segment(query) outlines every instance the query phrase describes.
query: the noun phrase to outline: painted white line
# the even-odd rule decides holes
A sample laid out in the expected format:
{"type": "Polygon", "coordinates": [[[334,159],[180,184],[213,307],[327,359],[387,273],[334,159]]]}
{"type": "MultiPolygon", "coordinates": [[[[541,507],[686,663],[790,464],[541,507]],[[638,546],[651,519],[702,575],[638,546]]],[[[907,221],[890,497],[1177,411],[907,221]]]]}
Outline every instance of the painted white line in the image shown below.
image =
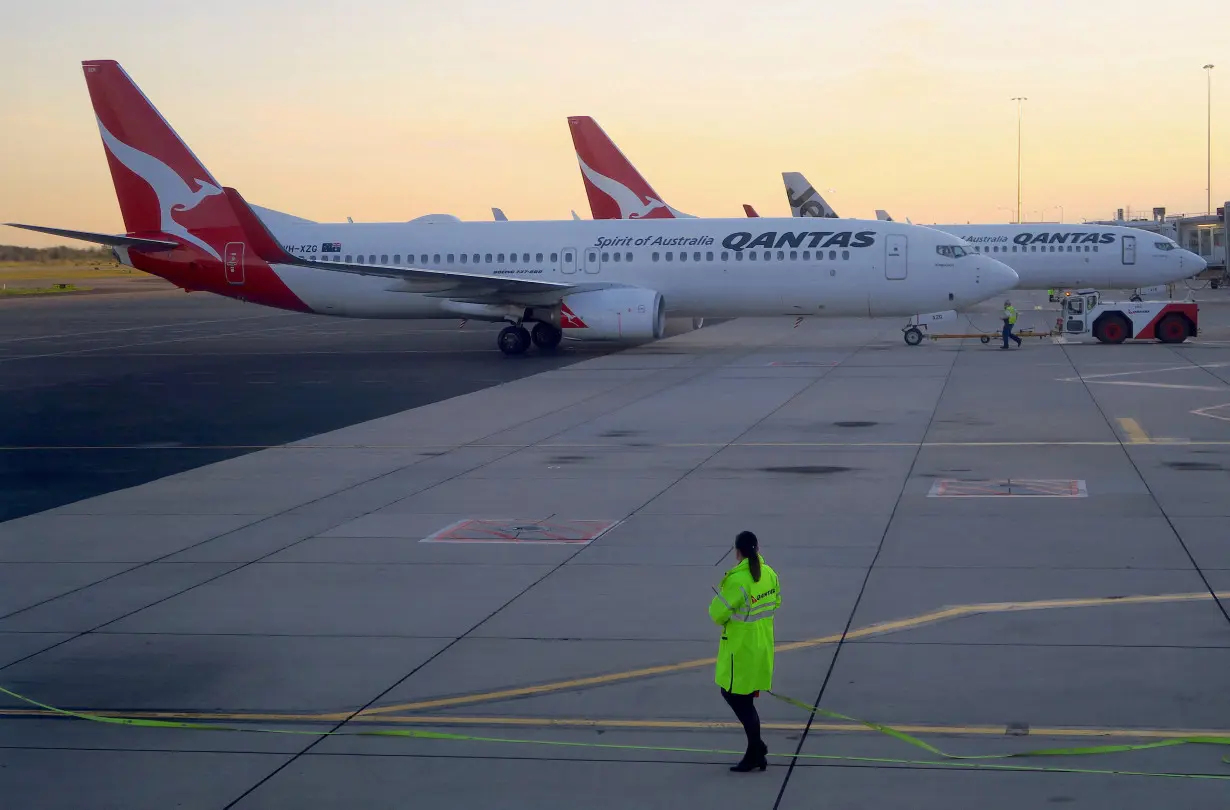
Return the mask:
{"type": "Polygon", "coordinates": [[[1072,377],[1057,378],[1061,381],[1077,382],[1082,381],[1091,381],[1097,379],[1177,371],[1192,371],[1226,367],[1230,366],[1230,362],[1224,362],[1203,365],[1191,364],[1153,369],[1084,375],[1072,377]]]}
{"type": "Polygon", "coordinates": [[[1207,386],[1172,384],[1156,383],[1133,381],[1087,380],[1089,384],[1146,387],[1168,389],[1199,390],[1206,391],[1217,391],[1224,392],[1230,389],[1230,384],[1219,386],[1207,386]]]}
{"type": "Polygon", "coordinates": [[[1213,411],[1230,408],[1230,403],[1229,403],[1197,409],[1190,411],[1191,414],[1210,418],[1230,422],[1230,412],[1225,415],[1210,413],[1213,411]]]}

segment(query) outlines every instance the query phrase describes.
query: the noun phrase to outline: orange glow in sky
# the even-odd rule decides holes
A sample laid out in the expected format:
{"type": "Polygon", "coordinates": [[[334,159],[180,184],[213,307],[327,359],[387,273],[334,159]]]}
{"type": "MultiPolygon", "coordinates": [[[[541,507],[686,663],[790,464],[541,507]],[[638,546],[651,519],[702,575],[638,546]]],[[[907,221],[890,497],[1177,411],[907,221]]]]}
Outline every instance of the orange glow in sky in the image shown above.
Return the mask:
{"type": "MultiPolygon", "coordinates": [[[[877,207],[917,223],[1007,222],[1016,214],[1016,96],[1024,96],[1023,219],[1105,219],[1120,207],[1199,213],[1206,209],[1206,63],[1213,62],[1213,206],[1230,196],[1230,2],[1191,0],[1173,8],[1139,0],[1024,0],[849,3],[625,0],[596,4],[571,0],[328,1],[226,0],[187,4],[148,0],[44,0],[7,9],[0,89],[0,220],[118,233],[122,225],[80,67],[82,59],[117,59],[214,175],[256,204],[321,221],[401,221],[432,212],[486,220],[497,205],[512,219],[563,219],[590,214],[567,128],[567,115],[593,115],[672,207],[700,216],[742,216],[741,203],[752,203],[763,216],[789,216],[780,172],[803,171],[843,216],[873,217],[877,207]]],[[[4,228],[0,244],[63,245],[65,240],[4,228]]]]}

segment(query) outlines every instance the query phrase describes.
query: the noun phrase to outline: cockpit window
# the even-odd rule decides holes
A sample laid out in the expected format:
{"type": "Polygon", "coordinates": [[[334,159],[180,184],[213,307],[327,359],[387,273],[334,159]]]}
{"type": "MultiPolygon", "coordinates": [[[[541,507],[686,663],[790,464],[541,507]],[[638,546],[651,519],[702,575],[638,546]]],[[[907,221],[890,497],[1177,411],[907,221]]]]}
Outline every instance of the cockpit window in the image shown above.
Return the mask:
{"type": "Polygon", "coordinates": [[[959,258],[970,255],[970,251],[965,247],[958,245],[940,245],[936,248],[938,255],[948,258],[959,258]]]}
{"type": "Polygon", "coordinates": [[[1160,250],[1167,251],[1173,250],[1176,246],[1172,243],[1167,241],[1159,241],[1155,243],[1155,247],[1160,250]]]}

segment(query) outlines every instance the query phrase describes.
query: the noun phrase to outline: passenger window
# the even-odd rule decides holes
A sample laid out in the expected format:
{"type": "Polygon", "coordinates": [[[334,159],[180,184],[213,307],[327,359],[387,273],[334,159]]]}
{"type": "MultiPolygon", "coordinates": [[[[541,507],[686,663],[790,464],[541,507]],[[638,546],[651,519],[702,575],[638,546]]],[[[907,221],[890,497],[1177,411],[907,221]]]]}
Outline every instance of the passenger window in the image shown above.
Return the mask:
{"type": "Polygon", "coordinates": [[[831,260],[835,260],[837,255],[835,250],[830,250],[829,253],[829,259],[831,260]]]}
{"type": "Polygon", "coordinates": [[[358,255],[357,258],[357,263],[360,264],[364,264],[364,258],[362,255],[358,255]]]}
{"type": "Polygon", "coordinates": [[[396,264],[400,264],[401,260],[400,258],[400,254],[395,254],[393,258],[393,263],[396,264]]]}
{"type": "Polygon", "coordinates": [[[749,251],[748,256],[749,260],[753,261],[757,259],[757,252],[755,251],[749,251]]]}
{"type": "Polygon", "coordinates": [[[523,253],[522,256],[522,262],[525,263],[529,263],[530,259],[530,254],[528,253],[523,253]]]}
{"type": "MultiPolygon", "coordinates": [[[[587,254],[589,263],[596,263],[597,259],[597,253],[592,251],[587,254]]],[[[528,254],[525,254],[526,258],[526,261],[528,261],[528,254]]]]}
{"type": "Polygon", "coordinates": [[[666,252],[665,257],[666,257],[666,261],[673,261],[673,252],[666,252]]]}
{"type": "Polygon", "coordinates": [[[468,261],[468,254],[460,254],[460,262],[465,265],[468,261]]]}
{"type": "Polygon", "coordinates": [[[772,252],[770,251],[765,251],[764,254],[764,260],[767,262],[771,260],[772,256],[772,252]]]}
{"type": "Polygon", "coordinates": [[[681,251],[679,255],[679,259],[682,263],[683,262],[687,261],[688,255],[686,252],[681,251]]]}
{"type": "Polygon", "coordinates": [[[565,261],[570,262],[573,260],[573,254],[569,251],[564,253],[564,258],[565,256],[565,261]]]}
{"type": "Polygon", "coordinates": [[[505,254],[501,253],[497,254],[497,262],[500,263],[504,263],[505,261],[505,254]]]}
{"type": "Polygon", "coordinates": [[[351,263],[352,261],[352,256],[350,255],[346,255],[345,259],[346,263],[351,263]]]}
{"type": "Polygon", "coordinates": [[[607,252],[603,252],[602,257],[602,261],[604,262],[609,261],[611,255],[607,252]]]}
{"type": "Polygon", "coordinates": [[[619,252],[615,252],[614,255],[614,261],[618,263],[621,259],[621,255],[619,252]]]}
{"type": "Polygon", "coordinates": [[[744,257],[742,251],[736,251],[734,254],[736,261],[742,261],[744,257]]]}
{"type": "Polygon", "coordinates": [[[654,262],[658,262],[661,255],[657,252],[653,252],[652,255],[652,261],[654,262]]]}
{"type": "Polygon", "coordinates": [[[492,261],[492,254],[485,254],[485,263],[491,263],[492,261]]]}
{"type": "Polygon", "coordinates": [[[697,251],[693,253],[693,260],[697,262],[701,260],[701,252],[697,251]]]}
{"type": "Polygon", "coordinates": [[[803,260],[808,261],[811,259],[810,252],[809,250],[805,250],[804,252],[803,250],[803,260]]]}
{"type": "Polygon", "coordinates": [[[558,261],[558,253],[551,253],[550,256],[550,260],[553,264],[554,263],[558,261]]]}
{"type": "Polygon", "coordinates": [[[706,261],[710,262],[714,261],[714,253],[710,251],[706,253],[706,261]]]}
{"type": "Polygon", "coordinates": [[[536,261],[539,263],[543,262],[543,254],[541,253],[537,253],[536,256],[536,261]]]}
{"type": "Polygon", "coordinates": [[[780,261],[784,261],[785,257],[785,255],[784,251],[777,251],[777,259],[780,261]]]}
{"type": "Polygon", "coordinates": [[[798,256],[798,252],[794,250],[790,251],[790,258],[792,261],[797,260],[798,256]]]}
{"type": "MultiPolygon", "coordinates": [[[[437,265],[441,263],[441,254],[433,254],[432,262],[437,265]]],[[[426,259],[426,257],[423,258],[426,259]]]]}
{"type": "Polygon", "coordinates": [[[1094,247],[1093,245],[1093,252],[1099,252],[1099,246],[1095,245],[1094,247]]]}
{"type": "Polygon", "coordinates": [[[317,256],[313,255],[308,258],[312,261],[315,261],[317,256]]]}
{"type": "MultiPolygon", "coordinates": [[[[380,264],[388,264],[388,254],[383,254],[380,258],[380,264]]],[[[374,262],[374,255],[373,258],[373,264],[374,262]]]]}
{"type": "Polygon", "coordinates": [[[454,254],[447,254],[446,260],[447,259],[447,264],[453,264],[454,262],[454,254]]]}
{"type": "Polygon", "coordinates": [[[729,253],[726,251],[721,251],[720,257],[722,262],[728,261],[729,257],[729,253]]]}
{"type": "Polygon", "coordinates": [[[631,262],[633,260],[632,253],[630,252],[625,252],[625,261],[631,262]]]}
{"type": "Polygon", "coordinates": [[[842,253],[842,259],[845,260],[849,260],[850,256],[850,254],[848,250],[843,250],[842,253]]]}

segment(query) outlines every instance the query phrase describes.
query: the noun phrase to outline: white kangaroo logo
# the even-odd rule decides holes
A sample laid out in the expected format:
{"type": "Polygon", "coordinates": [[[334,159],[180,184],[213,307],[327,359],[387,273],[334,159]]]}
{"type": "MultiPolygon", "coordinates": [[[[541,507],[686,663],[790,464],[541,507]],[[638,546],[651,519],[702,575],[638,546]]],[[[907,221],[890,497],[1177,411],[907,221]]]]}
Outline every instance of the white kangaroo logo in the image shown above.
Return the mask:
{"type": "Polygon", "coordinates": [[[648,202],[642,202],[639,196],[622,184],[591,169],[578,155],[578,162],[585,177],[596,187],[612,199],[619,207],[622,219],[632,219],[643,218],[657,208],[669,208],[663,202],[657,199],[650,197],[648,202]]]}
{"type": "Polygon", "coordinates": [[[173,212],[188,211],[196,207],[204,198],[222,194],[222,190],[212,183],[199,179],[194,180],[198,187],[194,192],[177,172],[159,160],[124,143],[111,134],[99,119],[99,128],[106,147],[119,162],[143,179],[151,188],[158,199],[161,218],[161,230],[196,245],[221,262],[221,258],[215,249],[191,233],[173,218],[173,212]]]}

